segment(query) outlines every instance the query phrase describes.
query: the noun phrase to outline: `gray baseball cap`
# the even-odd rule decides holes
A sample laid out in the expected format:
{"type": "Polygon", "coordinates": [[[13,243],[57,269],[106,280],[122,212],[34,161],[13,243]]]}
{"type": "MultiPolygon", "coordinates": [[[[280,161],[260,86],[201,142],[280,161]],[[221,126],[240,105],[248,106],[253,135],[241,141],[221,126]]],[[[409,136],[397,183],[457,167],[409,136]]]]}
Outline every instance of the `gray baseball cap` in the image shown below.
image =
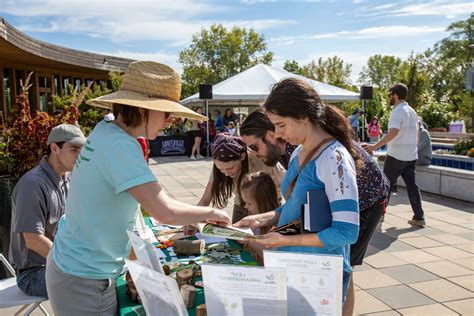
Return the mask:
{"type": "Polygon", "coordinates": [[[62,124],[53,128],[48,136],[47,145],[54,143],[66,142],[73,145],[77,145],[82,146],[86,142],[86,138],[82,132],[79,127],[69,124],[62,124]]]}

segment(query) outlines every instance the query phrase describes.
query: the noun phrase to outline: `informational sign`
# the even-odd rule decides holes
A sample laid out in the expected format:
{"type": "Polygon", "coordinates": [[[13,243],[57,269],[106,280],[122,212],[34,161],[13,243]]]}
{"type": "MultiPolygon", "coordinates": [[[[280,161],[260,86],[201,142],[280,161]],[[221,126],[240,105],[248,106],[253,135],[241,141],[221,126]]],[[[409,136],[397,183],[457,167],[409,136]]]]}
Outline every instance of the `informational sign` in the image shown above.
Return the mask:
{"type": "Polygon", "coordinates": [[[203,264],[202,269],[206,306],[208,315],[255,315],[264,316],[287,315],[286,275],[285,270],[281,269],[243,266],[203,264]]]}
{"type": "Polygon", "coordinates": [[[287,280],[288,315],[342,315],[342,289],[343,261],[341,256],[334,256],[318,254],[285,252],[281,251],[264,251],[264,258],[265,268],[282,268],[286,270],[287,280]]]}
{"type": "Polygon", "coordinates": [[[147,315],[170,315],[187,316],[188,314],[179,290],[175,280],[165,275],[148,268],[134,261],[126,259],[126,263],[130,273],[138,292],[147,315]]]}
{"type": "Polygon", "coordinates": [[[186,155],[189,150],[191,149],[193,140],[195,139],[191,139],[187,136],[159,136],[155,139],[150,142],[150,156],[167,156],[186,155]]]}
{"type": "Polygon", "coordinates": [[[466,133],[465,122],[463,121],[454,121],[456,122],[451,122],[449,125],[449,132],[452,133],[466,133]]]}
{"type": "Polygon", "coordinates": [[[160,259],[165,257],[164,253],[161,250],[154,247],[153,244],[143,239],[139,236],[132,232],[127,230],[127,233],[138,261],[143,265],[158,272],[163,273],[163,269],[161,264],[160,259]]]}

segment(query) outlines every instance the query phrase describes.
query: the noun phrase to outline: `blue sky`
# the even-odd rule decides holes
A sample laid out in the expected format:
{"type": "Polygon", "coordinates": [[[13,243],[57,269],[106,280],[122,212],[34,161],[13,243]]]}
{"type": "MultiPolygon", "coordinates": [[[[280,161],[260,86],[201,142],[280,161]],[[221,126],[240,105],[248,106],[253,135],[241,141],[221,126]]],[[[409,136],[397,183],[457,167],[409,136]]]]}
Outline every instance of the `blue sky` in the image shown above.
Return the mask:
{"type": "Polygon", "coordinates": [[[265,36],[269,50],[275,53],[273,65],[281,67],[286,59],[293,59],[303,64],[320,57],[325,58],[336,55],[352,65],[352,81],[356,80],[361,69],[372,54],[386,54],[405,58],[412,52],[422,52],[447,35],[445,28],[453,22],[466,19],[474,9],[474,2],[465,0],[453,1],[436,0],[432,1],[371,1],[367,0],[335,1],[326,0],[314,1],[204,1],[178,0],[168,1],[146,0],[103,0],[99,1],[83,0],[0,0],[0,15],[15,27],[35,38],[66,47],[142,60],[155,60],[172,66],[181,71],[178,60],[178,52],[190,45],[192,34],[214,23],[220,23],[230,27],[234,26],[251,27],[265,36]]]}

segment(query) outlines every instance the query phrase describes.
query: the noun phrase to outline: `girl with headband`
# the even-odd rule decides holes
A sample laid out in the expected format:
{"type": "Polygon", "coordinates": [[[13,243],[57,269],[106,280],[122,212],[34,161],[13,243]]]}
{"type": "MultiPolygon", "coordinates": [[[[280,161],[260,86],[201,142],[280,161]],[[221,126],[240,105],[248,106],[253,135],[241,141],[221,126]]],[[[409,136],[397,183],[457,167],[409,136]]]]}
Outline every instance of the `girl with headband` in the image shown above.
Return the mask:
{"type": "Polygon", "coordinates": [[[279,187],[279,183],[285,172],[284,168],[279,164],[275,167],[266,166],[245,144],[239,137],[232,136],[226,133],[221,133],[217,135],[211,148],[214,163],[212,172],[204,193],[198,204],[200,206],[209,206],[211,203],[214,207],[223,208],[227,206],[232,194],[235,194],[232,222],[234,223],[248,215],[248,211],[245,207],[241,197],[240,186],[245,175],[259,171],[263,171],[269,174],[274,181],[276,186],[279,187]]]}

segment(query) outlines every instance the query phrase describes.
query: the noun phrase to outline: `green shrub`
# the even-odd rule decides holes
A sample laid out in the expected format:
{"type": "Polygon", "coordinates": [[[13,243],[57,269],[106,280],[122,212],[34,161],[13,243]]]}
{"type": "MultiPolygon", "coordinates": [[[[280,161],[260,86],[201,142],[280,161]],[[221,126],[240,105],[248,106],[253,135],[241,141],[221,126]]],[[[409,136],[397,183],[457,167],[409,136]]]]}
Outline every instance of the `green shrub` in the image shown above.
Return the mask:
{"type": "Polygon", "coordinates": [[[459,155],[467,155],[469,151],[473,148],[474,148],[474,139],[465,139],[457,142],[453,147],[454,152],[459,155]]]}
{"type": "Polygon", "coordinates": [[[426,93],[421,97],[422,103],[417,109],[418,115],[422,117],[424,122],[427,124],[430,130],[433,128],[449,128],[449,123],[457,118],[457,114],[454,110],[452,104],[446,99],[439,101],[436,100],[433,93],[426,93]]]}

